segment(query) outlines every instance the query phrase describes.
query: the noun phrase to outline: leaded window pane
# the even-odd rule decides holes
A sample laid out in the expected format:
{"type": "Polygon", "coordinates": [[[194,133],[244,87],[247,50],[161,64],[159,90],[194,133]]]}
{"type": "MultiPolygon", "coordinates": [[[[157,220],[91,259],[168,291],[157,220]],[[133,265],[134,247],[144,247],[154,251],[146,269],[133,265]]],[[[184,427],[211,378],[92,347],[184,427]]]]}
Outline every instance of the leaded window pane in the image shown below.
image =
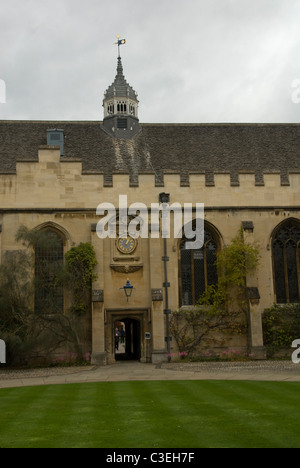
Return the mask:
{"type": "Polygon", "coordinates": [[[288,285],[289,291],[289,302],[293,303],[299,300],[298,282],[297,267],[297,262],[296,253],[297,251],[296,246],[293,241],[289,241],[286,246],[287,266],[288,285]]]}
{"type": "Polygon", "coordinates": [[[275,285],[276,289],[277,303],[286,303],[287,301],[285,282],[284,266],[284,262],[283,249],[281,244],[277,241],[275,241],[273,247],[274,266],[275,272],[275,285]]]}
{"type": "Polygon", "coordinates": [[[184,248],[181,252],[181,271],[182,293],[182,303],[183,305],[187,305],[192,304],[193,299],[192,290],[192,284],[191,261],[191,251],[189,250],[184,250],[184,248]]]}
{"type": "Polygon", "coordinates": [[[195,300],[193,302],[198,300],[205,290],[205,268],[204,249],[200,249],[202,250],[196,250],[192,252],[193,254],[192,256],[194,260],[194,288],[195,292],[194,296],[195,300]]]}
{"type": "Polygon", "coordinates": [[[186,240],[183,240],[181,247],[181,289],[182,305],[194,305],[205,291],[209,285],[216,284],[218,280],[216,263],[217,245],[211,233],[205,229],[204,244],[201,249],[193,250],[186,250],[186,240]]]}
{"type": "Polygon", "coordinates": [[[35,253],[35,309],[37,313],[42,313],[51,314],[59,312],[63,312],[64,306],[64,294],[63,287],[59,283],[59,277],[62,267],[63,269],[64,253],[64,249],[63,242],[59,235],[49,230],[43,238],[43,242],[36,246],[35,253]]]}
{"type": "Polygon", "coordinates": [[[207,245],[206,251],[207,253],[207,279],[208,285],[212,285],[217,284],[218,280],[216,261],[217,257],[217,251],[216,244],[211,241],[207,245]]]}
{"type": "Polygon", "coordinates": [[[278,230],[273,241],[273,256],[274,274],[276,298],[277,303],[290,303],[299,302],[300,298],[299,290],[300,278],[299,245],[300,245],[300,229],[294,222],[289,221],[278,230]]]}

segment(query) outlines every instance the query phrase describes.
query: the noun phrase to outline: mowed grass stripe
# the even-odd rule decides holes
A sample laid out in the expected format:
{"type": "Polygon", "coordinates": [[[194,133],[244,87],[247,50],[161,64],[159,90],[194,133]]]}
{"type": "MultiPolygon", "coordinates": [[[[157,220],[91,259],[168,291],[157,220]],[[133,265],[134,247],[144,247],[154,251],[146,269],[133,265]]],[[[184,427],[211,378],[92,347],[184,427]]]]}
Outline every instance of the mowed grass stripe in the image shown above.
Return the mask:
{"type": "Polygon", "coordinates": [[[270,382],[211,381],[177,381],[175,382],[124,382],[94,383],[7,389],[0,389],[0,447],[67,447],[148,448],[247,447],[300,447],[300,430],[297,423],[300,415],[299,393],[300,383],[270,382]]]}
{"type": "MultiPolygon", "coordinates": [[[[2,440],[6,440],[10,443],[5,447],[33,447],[42,445],[44,446],[49,434],[52,435],[53,430],[57,431],[57,415],[62,414],[66,415],[68,411],[65,397],[64,396],[65,391],[64,386],[45,386],[41,387],[33,387],[14,389],[18,395],[18,399],[14,398],[14,401],[9,404],[6,398],[3,397],[7,390],[0,390],[0,397],[1,427],[0,430],[0,446],[2,446],[2,440]]],[[[68,397],[68,401],[73,400],[68,397]]]]}
{"type": "Polygon", "coordinates": [[[285,398],[285,389],[289,390],[289,384],[284,383],[260,382],[242,382],[234,381],[226,382],[216,381],[207,383],[205,401],[211,406],[210,413],[210,420],[213,413],[212,409],[213,405],[219,416],[219,426],[213,429],[214,437],[209,437],[211,447],[248,447],[287,447],[300,446],[299,430],[295,431],[296,421],[299,417],[299,405],[297,401],[297,395],[300,389],[298,384],[294,387],[293,396],[290,401],[285,398]],[[270,393],[275,390],[276,397],[270,399],[270,393]],[[284,390],[282,394],[278,389],[284,390]]]}
{"type": "Polygon", "coordinates": [[[215,406],[215,411],[218,413],[222,412],[223,418],[223,424],[219,426],[219,431],[216,436],[213,446],[228,447],[247,447],[250,439],[251,441],[251,446],[258,447],[264,447],[272,445],[272,441],[269,436],[265,428],[268,424],[266,417],[264,404],[258,388],[249,390],[248,386],[244,386],[244,382],[228,381],[220,388],[220,381],[216,381],[212,387],[208,382],[207,394],[206,398],[215,406]]]}
{"type": "MultiPolygon", "coordinates": [[[[257,400],[253,398],[252,394],[249,396],[242,382],[225,382],[222,387],[218,386],[220,382],[217,381],[213,382],[207,382],[204,389],[205,394],[201,394],[207,408],[208,418],[205,430],[204,439],[206,447],[245,447],[249,446],[260,447],[270,446],[271,442],[267,432],[263,430],[261,422],[264,417],[264,408],[259,399],[259,394],[256,393],[257,400]]],[[[195,399],[200,398],[195,393],[195,399]]]]}
{"type": "MultiPolygon", "coordinates": [[[[236,447],[253,446],[257,447],[296,446],[299,442],[299,434],[295,434],[293,421],[295,417],[293,405],[291,409],[291,417],[286,415],[286,411],[276,399],[270,402],[268,395],[268,389],[271,383],[267,383],[267,393],[261,392],[259,383],[255,383],[252,389],[248,392],[248,383],[242,382],[216,382],[202,382],[199,392],[199,382],[166,382],[164,386],[165,391],[153,392],[153,386],[143,383],[144,387],[152,390],[148,392],[149,406],[152,402],[156,407],[159,417],[153,422],[153,412],[145,420],[144,431],[153,436],[150,445],[164,447],[164,440],[167,434],[167,447],[179,446],[178,439],[188,441],[183,447],[236,447]],[[282,418],[281,411],[285,416],[286,424],[278,428],[275,421],[282,418]],[[182,390],[177,392],[180,385],[182,390]],[[181,400],[184,393],[184,401],[181,400]]],[[[143,400],[142,387],[135,386],[136,399],[143,400]]],[[[298,396],[294,393],[293,403],[298,396]]]]}
{"type": "MultiPolygon", "coordinates": [[[[201,436],[199,433],[199,418],[194,406],[187,398],[187,393],[186,389],[190,382],[165,382],[162,389],[161,382],[153,383],[144,383],[144,391],[149,400],[148,405],[148,432],[153,435],[149,442],[151,442],[151,447],[170,448],[182,447],[187,448],[196,447],[200,447],[201,436]]],[[[140,397],[139,388],[136,388],[136,398],[140,397]]]]}
{"type": "Polygon", "coordinates": [[[101,384],[90,383],[86,384],[74,384],[75,388],[79,388],[79,392],[73,413],[66,423],[62,432],[64,443],[70,448],[74,447],[81,448],[114,447],[121,441],[122,435],[120,429],[120,423],[122,404],[122,399],[118,391],[117,384],[113,383],[107,383],[101,384]]]}
{"type": "MultiPolygon", "coordinates": [[[[233,416],[230,403],[223,395],[219,401],[219,391],[215,389],[216,382],[208,382],[202,381],[200,387],[192,382],[180,382],[179,385],[181,385],[185,396],[185,408],[184,415],[190,414],[190,426],[197,437],[197,447],[205,448],[212,447],[236,447],[243,446],[245,442],[241,430],[241,422],[239,418],[233,416]]],[[[187,424],[189,421],[185,421],[187,424]]]]}
{"type": "Polygon", "coordinates": [[[62,386],[66,393],[61,394],[64,400],[63,417],[60,422],[55,429],[55,414],[50,415],[48,436],[47,443],[47,447],[55,447],[59,448],[68,447],[77,447],[79,448],[84,445],[95,410],[95,400],[94,396],[97,390],[96,386],[76,384],[62,386]]]}
{"type": "MultiPolygon", "coordinates": [[[[196,447],[235,447],[244,446],[248,439],[243,441],[243,433],[241,431],[243,420],[233,414],[232,408],[237,409],[231,400],[229,401],[222,395],[220,400],[219,390],[215,389],[216,382],[208,382],[202,381],[199,386],[199,382],[178,382],[179,397],[184,394],[184,405],[178,420],[179,426],[185,432],[191,432],[190,439],[192,443],[196,439],[196,447]]],[[[166,405],[166,396],[162,401],[166,405]]]]}
{"type": "MultiPolygon", "coordinates": [[[[299,424],[300,414],[299,391],[299,382],[277,382],[272,385],[272,382],[257,382],[257,387],[261,392],[256,396],[256,403],[259,403],[264,407],[260,414],[262,418],[261,427],[265,424],[264,432],[267,433],[272,442],[271,446],[278,447],[300,447],[300,435],[299,424]]],[[[249,383],[250,388],[252,383],[249,383]]]]}
{"type": "MultiPolygon", "coordinates": [[[[180,422],[180,418],[184,410],[182,397],[178,398],[169,389],[165,381],[163,387],[161,382],[132,382],[124,387],[119,387],[120,397],[124,403],[123,412],[123,418],[122,437],[126,444],[119,447],[154,448],[164,448],[181,447],[183,440],[187,441],[185,447],[195,445],[197,441],[193,436],[193,432],[187,424],[187,430],[180,422]],[[162,393],[167,393],[168,404],[161,397],[162,393]]],[[[171,389],[177,386],[176,382],[172,382],[171,389]]]]}

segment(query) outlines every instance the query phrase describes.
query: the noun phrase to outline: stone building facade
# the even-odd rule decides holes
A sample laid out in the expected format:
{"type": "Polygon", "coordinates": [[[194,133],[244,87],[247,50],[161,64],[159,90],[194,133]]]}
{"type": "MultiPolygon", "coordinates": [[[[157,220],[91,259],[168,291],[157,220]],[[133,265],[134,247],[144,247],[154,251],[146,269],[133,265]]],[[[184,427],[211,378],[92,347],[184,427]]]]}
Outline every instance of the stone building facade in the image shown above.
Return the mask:
{"type": "MultiPolygon", "coordinates": [[[[261,259],[258,268],[247,280],[249,295],[249,335],[231,340],[227,345],[250,350],[255,358],[265,357],[261,316],[264,309],[275,303],[299,302],[300,289],[300,124],[143,124],[139,122],[137,95],[124,79],[122,62],[119,56],[116,78],[104,95],[104,118],[102,122],[0,121],[0,254],[21,248],[14,239],[19,226],[55,231],[62,240],[64,252],[81,242],[92,242],[97,256],[97,281],[93,284],[91,324],[91,336],[85,346],[92,354],[92,362],[101,365],[115,361],[114,331],[116,324],[124,324],[127,332],[127,355],[145,362],[159,362],[166,359],[165,271],[163,236],[136,239],[122,246],[117,238],[100,239],[95,228],[101,217],[97,213],[98,204],[109,203],[118,208],[120,195],[127,196],[128,206],[139,201],[148,207],[157,202],[161,193],[170,194],[170,203],[204,203],[206,241],[203,248],[192,253],[184,250],[184,240],[172,237],[166,241],[167,257],[169,311],[194,304],[202,291],[215,280],[214,257],[217,250],[230,243],[242,226],[246,241],[259,246],[261,259]],[[125,296],[123,287],[128,279],[134,288],[129,299],[125,296]]],[[[68,310],[68,298],[65,294],[62,311],[68,310]]]]}

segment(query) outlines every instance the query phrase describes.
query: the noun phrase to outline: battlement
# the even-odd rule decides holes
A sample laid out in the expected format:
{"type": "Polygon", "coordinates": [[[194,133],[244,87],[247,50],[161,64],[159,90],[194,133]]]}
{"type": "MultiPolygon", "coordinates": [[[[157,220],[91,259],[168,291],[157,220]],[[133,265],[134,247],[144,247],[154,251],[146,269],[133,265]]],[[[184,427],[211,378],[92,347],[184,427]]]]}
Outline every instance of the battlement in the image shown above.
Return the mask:
{"type": "Polygon", "coordinates": [[[157,176],[149,171],[143,171],[133,174],[126,171],[117,171],[112,173],[109,180],[104,171],[85,171],[81,159],[67,159],[60,157],[59,147],[44,146],[39,148],[38,160],[25,160],[16,162],[16,174],[0,174],[0,184],[1,204],[3,208],[47,207],[60,208],[96,208],[98,204],[104,201],[116,203],[118,198],[119,194],[127,194],[130,203],[141,202],[149,206],[157,201],[159,194],[162,190],[171,194],[171,202],[190,203],[203,203],[207,206],[230,206],[234,207],[243,206],[291,206],[299,203],[298,196],[300,181],[300,171],[290,172],[288,178],[288,184],[283,182],[282,174],[277,171],[264,173],[260,184],[258,184],[255,172],[237,172],[234,184],[231,173],[225,172],[218,172],[211,174],[199,171],[192,171],[186,175],[184,184],[181,172],[164,171],[161,183],[157,183],[157,176]]]}
{"type": "Polygon", "coordinates": [[[300,174],[300,170],[292,170],[288,173],[277,170],[272,170],[260,172],[240,170],[234,173],[227,171],[197,171],[193,170],[185,171],[179,171],[167,170],[161,171],[159,175],[150,170],[145,170],[129,172],[128,170],[117,170],[108,175],[105,170],[84,170],[81,158],[61,158],[58,146],[39,146],[38,160],[31,159],[25,160],[17,160],[16,173],[32,170],[37,164],[44,170],[56,173],[75,174],[85,177],[93,177],[97,176],[98,180],[102,179],[102,187],[115,187],[120,181],[129,187],[143,187],[145,183],[153,187],[168,187],[169,184],[193,189],[207,187],[213,188],[224,187],[240,187],[244,186],[259,187],[269,186],[276,187],[288,187],[292,185],[294,180],[298,180],[300,174]]]}

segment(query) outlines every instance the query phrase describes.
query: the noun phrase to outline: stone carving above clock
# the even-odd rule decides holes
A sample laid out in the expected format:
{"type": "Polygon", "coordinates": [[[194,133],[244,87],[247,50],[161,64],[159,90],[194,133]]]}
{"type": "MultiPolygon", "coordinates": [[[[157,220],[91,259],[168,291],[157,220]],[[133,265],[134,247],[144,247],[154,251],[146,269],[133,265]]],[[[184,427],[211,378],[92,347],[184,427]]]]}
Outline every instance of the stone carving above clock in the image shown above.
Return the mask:
{"type": "Polygon", "coordinates": [[[115,271],[122,273],[133,273],[143,268],[143,264],[130,264],[132,265],[124,264],[111,264],[110,267],[115,271]]]}

